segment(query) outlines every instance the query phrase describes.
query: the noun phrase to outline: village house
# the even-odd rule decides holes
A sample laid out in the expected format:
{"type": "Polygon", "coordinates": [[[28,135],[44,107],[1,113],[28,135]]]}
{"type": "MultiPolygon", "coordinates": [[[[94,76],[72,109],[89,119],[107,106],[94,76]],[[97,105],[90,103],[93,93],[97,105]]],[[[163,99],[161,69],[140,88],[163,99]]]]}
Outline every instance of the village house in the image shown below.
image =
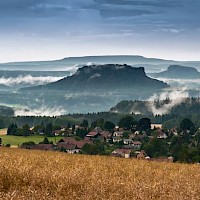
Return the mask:
{"type": "Polygon", "coordinates": [[[134,148],[135,149],[139,150],[140,148],[141,150],[142,143],[139,141],[134,141],[133,140],[132,145],[134,148]]]}
{"type": "Polygon", "coordinates": [[[75,135],[71,132],[73,131],[71,131],[68,129],[69,130],[65,130],[64,133],[63,131],[61,135],[67,137],[69,137],[75,135]]]}
{"type": "Polygon", "coordinates": [[[106,142],[110,142],[111,141],[112,133],[111,133],[108,131],[104,131],[100,132],[100,134],[104,139],[106,142]]]}
{"type": "Polygon", "coordinates": [[[66,131],[66,127],[65,126],[61,126],[61,131],[64,132],[66,131]]]}
{"type": "Polygon", "coordinates": [[[157,138],[160,139],[167,139],[169,137],[163,132],[159,133],[158,132],[157,138]]]}
{"type": "Polygon", "coordinates": [[[135,130],[134,135],[139,135],[140,133],[140,131],[136,131],[135,130]]]}
{"type": "Polygon", "coordinates": [[[92,144],[94,143],[90,140],[86,141],[88,140],[82,140],[78,141],[71,137],[66,137],[68,138],[64,138],[59,141],[58,144],[62,142],[68,143],[76,145],[76,146],[78,149],[82,149],[85,144],[92,144]]]}
{"type": "Polygon", "coordinates": [[[149,158],[145,152],[144,150],[141,150],[136,156],[137,159],[143,159],[141,160],[148,158],[149,158]]]}
{"type": "Polygon", "coordinates": [[[130,158],[131,156],[131,150],[129,149],[116,149],[112,152],[111,156],[114,156],[118,155],[119,157],[130,158]]]}
{"type": "Polygon", "coordinates": [[[113,134],[114,137],[123,137],[123,131],[115,131],[113,134]]]}
{"type": "Polygon", "coordinates": [[[122,139],[122,138],[118,136],[114,137],[112,137],[113,141],[113,143],[119,142],[118,143],[123,140],[122,139]]]}
{"type": "Polygon", "coordinates": [[[59,136],[61,132],[61,130],[54,130],[53,133],[55,136],[59,136]]]}
{"type": "Polygon", "coordinates": [[[167,139],[168,137],[163,130],[159,129],[157,131],[157,138],[160,139],[167,139]]]}
{"type": "Polygon", "coordinates": [[[40,144],[30,145],[26,145],[22,144],[20,148],[26,149],[37,150],[50,151],[57,150],[57,146],[52,144],[40,144]]]}
{"type": "Polygon", "coordinates": [[[83,140],[85,141],[89,141],[93,142],[97,141],[101,142],[105,142],[106,140],[103,136],[98,133],[96,136],[95,134],[93,135],[89,133],[89,135],[87,134],[84,138],[83,140]]]}
{"type": "Polygon", "coordinates": [[[133,140],[131,139],[123,139],[123,143],[126,145],[132,144],[133,140]]]}
{"type": "Polygon", "coordinates": [[[134,149],[134,147],[131,143],[130,145],[123,145],[123,148],[126,149],[134,149]]]}
{"type": "Polygon", "coordinates": [[[176,127],[175,127],[169,130],[169,136],[173,135],[178,136],[178,131],[176,127]]]}
{"type": "Polygon", "coordinates": [[[62,150],[67,151],[65,152],[72,154],[81,152],[79,151],[81,150],[77,148],[75,144],[65,143],[66,142],[61,142],[57,144],[57,145],[59,149],[60,150],[62,150]]]}
{"type": "Polygon", "coordinates": [[[94,138],[98,138],[96,137],[100,136],[99,132],[98,132],[92,131],[94,132],[90,132],[85,136],[87,137],[94,138]]]}

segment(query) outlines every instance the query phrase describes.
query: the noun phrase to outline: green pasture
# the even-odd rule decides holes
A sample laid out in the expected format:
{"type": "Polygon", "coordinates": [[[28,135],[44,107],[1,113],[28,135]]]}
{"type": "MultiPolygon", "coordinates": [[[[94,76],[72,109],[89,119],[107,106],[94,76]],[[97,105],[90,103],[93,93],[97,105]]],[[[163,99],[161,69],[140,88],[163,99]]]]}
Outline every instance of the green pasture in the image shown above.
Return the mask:
{"type": "MultiPolygon", "coordinates": [[[[35,135],[33,136],[17,136],[5,135],[1,135],[2,143],[3,145],[8,144],[15,146],[19,146],[23,143],[25,142],[29,142],[31,141],[36,143],[37,145],[40,141],[41,143],[44,139],[44,136],[35,135]]],[[[59,141],[59,140],[63,138],[62,136],[58,136],[54,137],[48,137],[49,141],[53,141],[53,143],[55,143],[59,141]]]]}

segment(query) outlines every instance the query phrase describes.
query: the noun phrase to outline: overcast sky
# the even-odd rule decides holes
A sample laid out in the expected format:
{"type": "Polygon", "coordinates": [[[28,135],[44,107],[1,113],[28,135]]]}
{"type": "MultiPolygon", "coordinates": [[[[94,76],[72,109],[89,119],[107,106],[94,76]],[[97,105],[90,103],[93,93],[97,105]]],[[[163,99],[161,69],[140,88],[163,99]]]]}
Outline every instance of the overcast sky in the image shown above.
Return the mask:
{"type": "Polygon", "coordinates": [[[140,55],[160,58],[182,60],[200,60],[200,0],[0,0],[0,62],[32,60],[51,60],[71,56],[96,55],[140,55]]]}

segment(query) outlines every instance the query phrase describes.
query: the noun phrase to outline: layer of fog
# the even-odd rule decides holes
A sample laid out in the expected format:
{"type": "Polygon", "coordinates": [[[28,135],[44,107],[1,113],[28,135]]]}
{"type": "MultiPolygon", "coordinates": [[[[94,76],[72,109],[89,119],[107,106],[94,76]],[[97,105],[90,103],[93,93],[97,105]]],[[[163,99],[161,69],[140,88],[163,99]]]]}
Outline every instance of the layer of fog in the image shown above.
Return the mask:
{"type": "Polygon", "coordinates": [[[57,81],[65,77],[55,77],[51,76],[41,77],[43,76],[38,77],[34,77],[30,75],[25,76],[21,76],[21,75],[15,78],[9,77],[11,78],[0,77],[0,84],[7,85],[5,86],[10,86],[10,87],[22,84],[35,85],[42,85],[57,81]]]}
{"type": "Polygon", "coordinates": [[[14,115],[17,116],[49,116],[51,117],[56,116],[60,116],[65,114],[68,112],[62,107],[51,107],[51,108],[47,106],[40,106],[42,107],[35,108],[35,109],[27,107],[21,108],[14,108],[14,115]]]}
{"type": "Polygon", "coordinates": [[[189,89],[195,89],[200,88],[200,79],[180,79],[164,78],[159,77],[157,78],[156,79],[164,82],[170,85],[170,86],[177,87],[187,87],[189,89]]]}
{"type": "Polygon", "coordinates": [[[153,115],[162,115],[169,114],[171,110],[174,106],[178,105],[185,101],[189,96],[188,91],[187,93],[186,88],[183,88],[183,89],[171,91],[163,92],[159,94],[155,94],[149,98],[147,104],[149,111],[153,113],[153,115]],[[159,101],[163,101],[167,99],[170,99],[170,102],[167,104],[165,104],[158,108],[156,108],[155,102],[159,100],[159,101]]]}

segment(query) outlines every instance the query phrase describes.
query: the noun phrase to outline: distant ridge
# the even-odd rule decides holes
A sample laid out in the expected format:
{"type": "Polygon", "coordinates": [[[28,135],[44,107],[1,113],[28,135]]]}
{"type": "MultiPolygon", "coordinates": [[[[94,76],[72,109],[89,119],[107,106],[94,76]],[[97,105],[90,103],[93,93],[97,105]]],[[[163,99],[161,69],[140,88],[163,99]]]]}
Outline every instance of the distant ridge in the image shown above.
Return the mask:
{"type": "Polygon", "coordinates": [[[75,61],[84,62],[99,62],[106,63],[121,64],[128,63],[129,65],[129,62],[133,64],[137,64],[144,63],[149,64],[157,62],[175,62],[177,61],[169,60],[154,58],[148,58],[143,56],[137,55],[111,55],[109,56],[94,56],[76,57],[67,57],[61,60],[62,61],[75,61]]]}
{"type": "Polygon", "coordinates": [[[169,60],[154,58],[148,58],[143,56],[137,55],[108,55],[106,56],[94,56],[72,57],[67,57],[59,60],[45,61],[34,61],[20,62],[16,62],[4,63],[0,64],[0,70],[32,70],[39,71],[48,70],[46,71],[53,70],[62,70],[70,68],[74,66],[81,67],[89,63],[98,64],[105,64],[109,63],[118,64],[126,64],[134,66],[142,66],[146,68],[151,68],[151,67],[156,65],[157,69],[161,69],[170,65],[184,65],[194,67],[198,65],[200,66],[200,61],[179,61],[169,60]]]}
{"type": "MultiPolygon", "coordinates": [[[[120,63],[124,61],[123,60],[127,62],[127,60],[129,60],[133,62],[142,61],[150,61],[173,62],[180,62],[178,61],[165,59],[159,58],[151,58],[139,55],[98,55],[100,56],[96,55],[98,56],[81,56],[67,57],[59,59],[52,60],[36,61],[24,61],[14,62],[0,63],[0,65],[5,65],[19,64],[23,63],[25,64],[30,63],[34,64],[41,63],[47,62],[45,63],[58,62],[63,62],[68,61],[75,62],[79,61],[88,62],[94,61],[94,62],[98,61],[102,61],[103,60],[108,63],[107,60],[113,60],[113,59],[117,61],[117,59],[120,63]]],[[[192,62],[197,62],[195,61],[194,61],[192,62]]]]}

